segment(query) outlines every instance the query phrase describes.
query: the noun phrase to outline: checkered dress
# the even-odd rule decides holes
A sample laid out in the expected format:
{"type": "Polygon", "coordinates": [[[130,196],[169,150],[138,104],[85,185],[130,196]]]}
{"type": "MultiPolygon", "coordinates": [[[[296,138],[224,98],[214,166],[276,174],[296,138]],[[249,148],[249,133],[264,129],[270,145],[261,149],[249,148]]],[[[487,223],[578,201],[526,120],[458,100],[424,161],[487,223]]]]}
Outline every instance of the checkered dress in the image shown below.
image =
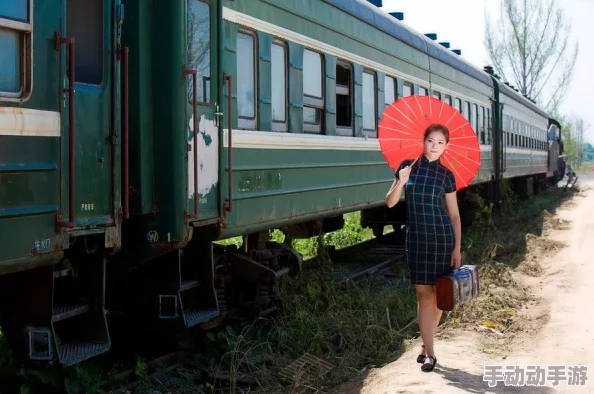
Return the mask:
{"type": "MultiPolygon", "coordinates": [[[[445,208],[444,193],[449,193],[456,190],[455,178],[452,172],[444,166],[437,160],[431,162],[423,155],[411,169],[409,179],[404,188],[408,216],[406,238],[406,256],[412,284],[435,284],[436,278],[451,273],[451,256],[455,243],[455,239],[450,219],[445,208]]],[[[398,171],[409,165],[414,160],[404,160],[394,174],[398,179],[398,171]]]]}

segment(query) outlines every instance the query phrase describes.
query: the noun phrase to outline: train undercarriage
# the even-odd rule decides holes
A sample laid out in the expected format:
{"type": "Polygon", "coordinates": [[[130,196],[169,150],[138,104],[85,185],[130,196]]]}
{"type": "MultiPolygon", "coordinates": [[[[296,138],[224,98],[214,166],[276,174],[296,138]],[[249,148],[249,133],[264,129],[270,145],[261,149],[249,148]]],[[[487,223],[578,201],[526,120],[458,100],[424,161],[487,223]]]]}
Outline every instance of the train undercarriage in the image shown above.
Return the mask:
{"type": "Polygon", "coordinates": [[[109,263],[109,250],[102,248],[102,236],[80,237],[65,254],[64,260],[57,264],[7,275],[0,278],[0,322],[2,331],[18,362],[36,365],[50,364],[67,367],[110,351],[112,347],[111,329],[125,327],[126,335],[142,336],[161,335],[165,338],[183,338],[190,329],[210,330],[216,327],[227,317],[251,320],[272,314],[280,309],[280,301],[276,286],[283,276],[296,274],[301,270],[302,258],[290,245],[270,241],[266,231],[245,237],[241,249],[233,245],[223,246],[196,237],[182,250],[176,250],[141,265],[109,263]]]}

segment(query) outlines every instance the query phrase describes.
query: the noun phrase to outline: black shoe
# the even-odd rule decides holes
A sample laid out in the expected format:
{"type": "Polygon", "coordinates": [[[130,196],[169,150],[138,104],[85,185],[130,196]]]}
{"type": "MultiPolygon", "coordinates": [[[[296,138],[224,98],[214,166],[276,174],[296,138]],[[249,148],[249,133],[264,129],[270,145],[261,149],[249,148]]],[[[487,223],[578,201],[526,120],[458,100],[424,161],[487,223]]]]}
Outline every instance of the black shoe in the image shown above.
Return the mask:
{"type": "Polygon", "coordinates": [[[435,357],[431,356],[427,356],[426,359],[429,358],[433,360],[433,362],[431,363],[423,363],[421,370],[425,372],[432,372],[437,362],[437,360],[435,357]]]}
{"type": "MultiPolygon", "coordinates": [[[[419,363],[423,364],[427,356],[423,354],[419,354],[417,358],[417,363],[419,363]]],[[[424,345],[422,345],[423,350],[424,349],[424,345]]]]}

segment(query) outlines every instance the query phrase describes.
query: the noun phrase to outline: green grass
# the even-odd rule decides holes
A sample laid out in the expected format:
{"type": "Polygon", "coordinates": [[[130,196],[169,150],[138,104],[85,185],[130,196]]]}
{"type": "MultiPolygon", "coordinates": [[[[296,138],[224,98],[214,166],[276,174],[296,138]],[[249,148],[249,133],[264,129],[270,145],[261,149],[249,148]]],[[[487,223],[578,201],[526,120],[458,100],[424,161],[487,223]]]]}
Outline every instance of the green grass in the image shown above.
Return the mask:
{"type": "MultiPolygon", "coordinates": [[[[368,228],[364,229],[360,227],[360,211],[344,214],[345,226],[340,230],[329,233],[323,234],[323,244],[327,246],[333,245],[338,249],[372,238],[372,230],[368,228]]],[[[303,239],[294,239],[291,246],[302,255],[305,260],[316,256],[318,252],[319,236],[303,239]]],[[[239,236],[215,242],[221,245],[231,245],[242,246],[242,237],[239,236]]],[[[284,234],[278,230],[270,230],[270,239],[277,242],[282,242],[284,239],[284,234]]]]}

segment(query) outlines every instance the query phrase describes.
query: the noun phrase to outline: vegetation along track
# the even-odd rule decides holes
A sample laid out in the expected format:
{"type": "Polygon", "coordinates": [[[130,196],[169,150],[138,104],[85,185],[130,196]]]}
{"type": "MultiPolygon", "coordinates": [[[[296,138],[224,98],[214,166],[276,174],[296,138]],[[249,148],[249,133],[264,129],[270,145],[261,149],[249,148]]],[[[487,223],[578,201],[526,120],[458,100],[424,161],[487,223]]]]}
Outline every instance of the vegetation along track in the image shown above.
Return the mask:
{"type": "MultiPolygon", "coordinates": [[[[208,392],[230,392],[235,388],[237,392],[258,386],[258,380],[247,376],[232,376],[228,371],[222,372],[216,368],[209,368],[209,353],[204,351],[205,343],[217,337],[216,335],[206,335],[201,344],[195,343],[191,348],[184,350],[175,350],[155,358],[148,362],[141,360],[131,367],[100,382],[98,386],[102,391],[114,394],[120,394],[132,392],[145,392],[151,386],[154,392],[171,392],[171,385],[183,392],[184,383],[191,383],[194,390],[196,382],[208,392]]],[[[380,283],[390,288],[390,280],[402,273],[404,253],[403,237],[393,231],[380,237],[369,238],[338,249],[333,245],[319,244],[317,255],[304,261],[305,276],[320,283],[331,282],[343,287],[373,277],[380,283]],[[329,270],[328,263],[333,267],[329,270]]],[[[310,364],[316,368],[329,368],[328,364],[313,355],[306,355],[288,366],[284,371],[285,377],[289,378],[294,369],[302,369],[310,364]]],[[[224,330],[224,335],[235,336],[234,325],[228,325],[224,330]]],[[[270,326],[266,329],[267,324],[263,324],[262,328],[269,333],[270,326]]],[[[252,360],[256,364],[265,360],[252,360]]],[[[310,241],[318,243],[315,237],[310,241]]]]}
{"type": "MultiPolygon", "coordinates": [[[[205,333],[198,330],[192,338],[181,338],[168,344],[161,342],[158,337],[139,337],[135,341],[145,344],[147,350],[140,356],[132,352],[124,356],[101,357],[65,370],[63,375],[18,370],[9,371],[7,357],[3,360],[0,392],[50,393],[67,391],[71,393],[85,392],[176,393],[248,392],[253,393],[305,393],[308,386],[323,391],[351,379],[364,370],[394,360],[402,350],[403,341],[416,335],[416,302],[404,269],[402,233],[396,231],[374,239],[370,230],[359,227],[359,214],[348,214],[345,229],[307,240],[293,240],[294,245],[307,257],[301,276],[284,278],[278,288],[285,311],[248,322],[229,318],[215,330],[205,333]],[[16,390],[5,389],[9,381],[14,382],[16,390]]],[[[524,247],[521,241],[526,233],[539,234],[544,211],[552,212],[559,203],[579,190],[552,188],[534,197],[519,201],[512,194],[500,215],[481,217],[483,210],[479,208],[476,223],[464,231],[463,246],[466,261],[487,266],[493,265],[492,258],[511,264],[517,261],[524,247]],[[497,253],[492,253],[493,245],[497,245],[497,253]]],[[[451,318],[444,314],[444,321],[451,318]]]]}
{"type": "MultiPolygon", "coordinates": [[[[201,381],[207,391],[222,392],[228,392],[234,383],[241,387],[258,387],[258,381],[245,376],[239,379],[233,377],[227,373],[222,373],[208,369],[206,360],[209,354],[201,354],[202,349],[199,345],[191,349],[181,351],[177,350],[155,358],[149,362],[141,362],[128,369],[102,381],[99,385],[100,389],[111,394],[122,394],[136,391],[145,393],[147,388],[161,385],[168,393],[170,386],[183,386],[184,380],[201,381]],[[201,358],[203,362],[196,362],[195,358],[201,358]]],[[[403,262],[403,245],[393,244],[394,236],[389,235],[364,241],[338,251],[334,253],[340,256],[340,260],[336,260],[335,255],[332,261],[336,264],[335,270],[331,273],[333,280],[340,282],[343,286],[347,286],[349,282],[358,282],[373,275],[377,279],[389,288],[390,284],[390,279],[396,276],[402,267],[399,263],[403,262]]],[[[298,368],[303,368],[307,362],[316,368],[328,367],[326,363],[314,356],[308,355],[287,368],[285,374],[287,378],[291,377],[289,373],[298,368]]],[[[238,388],[238,392],[243,392],[243,388],[238,388]]],[[[157,387],[153,392],[160,392],[157,387]]]]}

